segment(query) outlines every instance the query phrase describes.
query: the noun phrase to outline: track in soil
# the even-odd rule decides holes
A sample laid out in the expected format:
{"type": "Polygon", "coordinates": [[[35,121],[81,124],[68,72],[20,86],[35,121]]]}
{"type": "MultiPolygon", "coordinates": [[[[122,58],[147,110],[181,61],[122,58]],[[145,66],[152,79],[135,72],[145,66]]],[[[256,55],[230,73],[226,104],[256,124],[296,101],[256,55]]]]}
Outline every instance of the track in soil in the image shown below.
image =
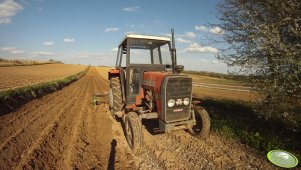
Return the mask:
{"type": "MultiPolygon", "coordinates": [[[[85,76],[68,86],[56,92],[30,102],[26,104],[16,111],[0,117],[0,169],[112,169],[228,169],[275,169],[266,160],[264,156],[245,146],[225,139],[214,134],[206,141],[200,140],[191,136],[186,131],[178,131],[167,134],[156,132],[152,129],[158,128],[156,121],[145,121],[143,131],[145,139],[142,155],[133,155],[128,146],[123,133],[121,123],[113,119],[108,111],[108,104],[104,103],[95,107],[91,103],[92,96],[96,94],[105,94],[108,90],[108,81],[101,77],[95,69],[91,68],[85,76]]],[[[103,97],[103,101],[107,100],[103,97]]]]}
{"type": "Polygon", "coordinates": [[[15,169],[52,168],[63,169],[67,168],[90,169],[94,168],[103,169],[115,167],[135,167],[132,156],[129,149],[126,147],[125,143],[122,145],[112,126],[112,121],[109,117],[107,104],[102,104],[95,108],[91,103],[92,96],[96,94],[104,94],[107,90],[107,82],[103,80],[93,67],[87,74],[79,80],[57,92],[47,95],[39,99],[29,102],[16,111],[1,117],[0,122],[0,169],[15,169]]]}

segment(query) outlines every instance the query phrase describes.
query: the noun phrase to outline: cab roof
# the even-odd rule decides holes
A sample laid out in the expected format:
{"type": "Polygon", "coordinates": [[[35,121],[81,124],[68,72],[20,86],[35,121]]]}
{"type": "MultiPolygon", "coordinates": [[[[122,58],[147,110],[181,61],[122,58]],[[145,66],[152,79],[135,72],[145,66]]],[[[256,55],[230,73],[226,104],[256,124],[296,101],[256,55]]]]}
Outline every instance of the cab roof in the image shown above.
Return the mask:
{"type": "Polygon", "coordinates": [[[128,38],[139,39],[155,40],[161,41],[165,41],[166,43],[171,41],[170,38],[171,37],[157,36],[151,35],[135,34],[129,33],[131,34],[127,34],[123,40],[121,42],[119,46],[120,46],[126,43],[126,41],[128,38]]]}

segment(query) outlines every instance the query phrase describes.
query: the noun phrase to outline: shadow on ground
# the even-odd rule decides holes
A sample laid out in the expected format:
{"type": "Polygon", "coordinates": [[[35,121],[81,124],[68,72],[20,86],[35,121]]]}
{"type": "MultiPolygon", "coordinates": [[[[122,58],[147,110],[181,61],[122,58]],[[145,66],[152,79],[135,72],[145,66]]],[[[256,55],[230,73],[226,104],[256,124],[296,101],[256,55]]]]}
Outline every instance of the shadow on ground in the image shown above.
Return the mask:
{"type": "Polygon", "coordinates": [[[111,149],[109,159],[108,166],[108,170],[114,170],[115,168],[115,158],[116,150],[117,142],[114,138],[111,143],[111,149]]]}

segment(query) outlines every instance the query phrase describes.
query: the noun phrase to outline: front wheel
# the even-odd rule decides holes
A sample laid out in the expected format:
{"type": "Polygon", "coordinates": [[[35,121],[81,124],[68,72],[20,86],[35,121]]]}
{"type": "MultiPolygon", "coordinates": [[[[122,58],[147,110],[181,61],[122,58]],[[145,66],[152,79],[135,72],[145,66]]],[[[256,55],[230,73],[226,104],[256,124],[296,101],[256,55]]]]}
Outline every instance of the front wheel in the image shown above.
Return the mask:
{"type": "Polygon", "coordinates": [[[143,140],[142,125],[140,120],[138,116],[135,112],[129,112],[129,113],[125,115],[124,123],[125,123],[124,127],[126,138],[127,141],[130,147],[134,152],[134,153],[139,154],[142,146],[143,140]]]}
{"type": "Polygon", "coordinates": [[[188,129],[189,132],[194,136],[198,138],[205,139],[209,137],[210,133],[210,118],[208,113],[204,108],[200,107],[195,107],[194,110],[193,110],[196,122],[196,124],[188,129]]]}

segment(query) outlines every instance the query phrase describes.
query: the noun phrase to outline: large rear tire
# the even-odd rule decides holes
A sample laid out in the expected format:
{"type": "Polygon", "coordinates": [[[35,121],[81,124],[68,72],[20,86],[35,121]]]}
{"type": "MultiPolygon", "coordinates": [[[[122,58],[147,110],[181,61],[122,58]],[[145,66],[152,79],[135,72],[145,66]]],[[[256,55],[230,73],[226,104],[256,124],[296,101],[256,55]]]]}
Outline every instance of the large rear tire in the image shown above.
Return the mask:
{"type": "Polygon", "coordinates": [[[196,107],[194,108],[194,112],[196,123],[197,124],[188,129],[189,132],[194,136],[201,139],[207,139],[209,137],[210,133],[210,118],[208,113],[204,108],[200,107],[196,107]]]}
{"type": "Polygon", "coordinates": [[[124,127],[126,138],[127,141],[130,147],[136,155],[140,153],[143,142],[143,138],[142,125],[140,120],[138,116],[135,112],[129,112],[129,113],[125,115],[125,118],[124,123],[125,123],[124,127]]]}
{"type": "Polygon", "coordinates": [[[112,114],[112,115],[115,119],[115,113],[121,111],[121,110],[123,107],[122,94],[120,81],[119,77],[112,77],[110,81],[109,98],[109,104],[110,110],[112,114]]]}

